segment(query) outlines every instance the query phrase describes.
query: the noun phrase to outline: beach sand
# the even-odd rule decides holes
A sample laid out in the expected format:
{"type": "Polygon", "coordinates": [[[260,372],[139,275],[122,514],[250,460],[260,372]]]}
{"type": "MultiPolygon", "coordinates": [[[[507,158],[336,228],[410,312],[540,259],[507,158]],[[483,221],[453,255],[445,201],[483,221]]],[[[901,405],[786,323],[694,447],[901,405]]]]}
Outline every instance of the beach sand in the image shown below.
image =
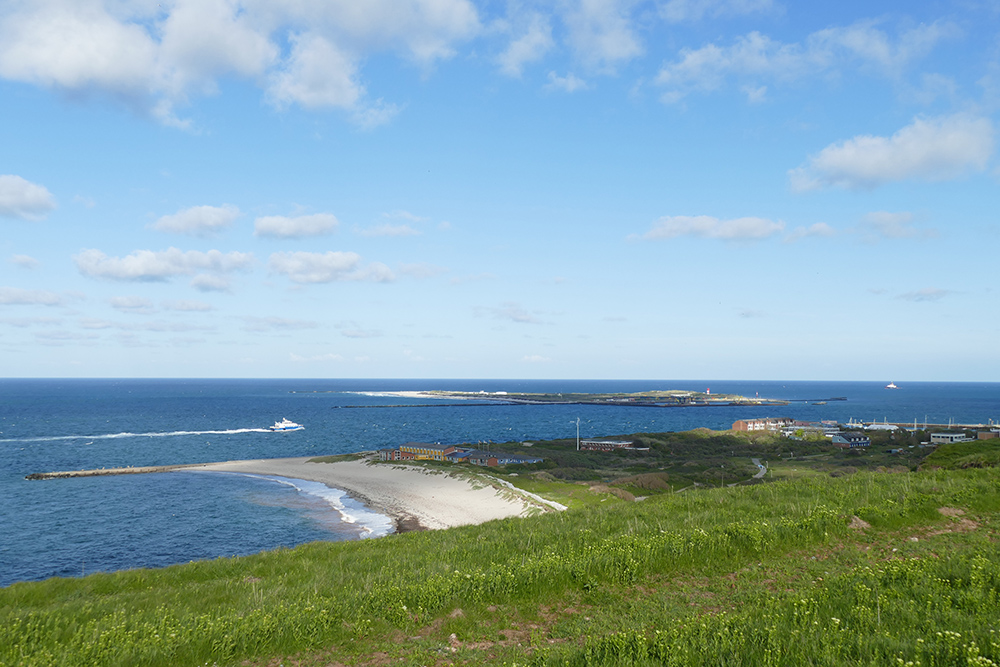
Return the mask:
{"type": "Polygon", "coordinates": [[[310,462],[310,457],[221,462],[183,467],[189,470],[259,474],[314,481],[346,492],[372,509],[393,517],[398,531],[421,529],[442,529],[456,526],[481,523],[495,519],[525,515],[539,506],[529,499],[518,495],[508,489],[474,484],[467,478],[410,466],[394,465],[389,463],[371,464],[365,460],[326,462],[310,462]]]}

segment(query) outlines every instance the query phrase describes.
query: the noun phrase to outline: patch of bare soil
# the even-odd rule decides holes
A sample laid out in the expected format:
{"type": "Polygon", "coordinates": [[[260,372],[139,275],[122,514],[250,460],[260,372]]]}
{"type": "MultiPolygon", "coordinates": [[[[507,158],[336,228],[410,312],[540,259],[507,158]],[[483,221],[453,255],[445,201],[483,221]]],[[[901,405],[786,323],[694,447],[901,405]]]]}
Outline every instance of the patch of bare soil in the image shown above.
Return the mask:
{"type": "Polygon", "coordinates": [[[949,527],[928,532],[927,535],[937,535],[951,533],[964,533],[974,531],[980,526],[976,522],[964,517],[965,513],[963,509],[948,507],[941,507],[937,511],[944,516],[953,520],[949,527]]]}
{"type": "Polygon", "coordinates": [[[870,524],[856,515],[852,517],[851,521],[848,526],[849,529],[860,531],[865,530],[871,527],[870,524]]]}

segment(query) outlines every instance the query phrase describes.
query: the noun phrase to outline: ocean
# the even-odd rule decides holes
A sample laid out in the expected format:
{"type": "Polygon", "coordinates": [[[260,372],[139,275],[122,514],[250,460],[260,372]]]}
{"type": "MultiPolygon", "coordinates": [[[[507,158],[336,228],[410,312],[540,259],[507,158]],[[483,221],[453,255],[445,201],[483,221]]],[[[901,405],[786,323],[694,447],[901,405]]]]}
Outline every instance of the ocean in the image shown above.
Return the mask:
{"type": "Polygon", "coordinates": [[[0,379],[0,587],[23,581],[140,567],[157,567],[194,560],[246,554],[318,540],[349,540],[391,532],[389,520],[338,491],[312,482],[226,473],[182,472],[37,481],[24,480],[31,472],[349,453],[417,441],[451,444],[575,437],[578,417],[582,437],[729,427],[736,419],[775,416],[792,418],[930,423],[996,423],[1000,418],[1000,383],[899,383],[899,389],[887,390],[884,383],[860,382],[404,380],[290,380],[0,379]],[[633,392],[668,388],[798,400],[786,406],[653,408],[621,406],[525,405],[476,405],[461,401],[433,401],[387,396],[384,392],[431,389],[498,392],[633,392]],[[305,425],[303,431],[271,432],[266,428],[283,417],[305,425]],[[843,396],[847,401],[813,402],[843,396]]]}

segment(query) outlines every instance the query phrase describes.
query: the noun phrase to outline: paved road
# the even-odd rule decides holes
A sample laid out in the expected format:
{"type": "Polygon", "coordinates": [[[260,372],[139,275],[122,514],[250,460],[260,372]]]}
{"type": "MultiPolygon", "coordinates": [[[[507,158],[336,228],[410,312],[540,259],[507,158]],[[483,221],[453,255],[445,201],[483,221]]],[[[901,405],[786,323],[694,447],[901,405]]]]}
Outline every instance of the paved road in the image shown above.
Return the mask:
{"type": "Polygon", "coordinates": [[[766,467],[760,463],[760,459],[756,458],[751,458],[752,463],[758,466],[758,472],[752,478],[759,479],[763,478],[767,471],[766,467]]]}

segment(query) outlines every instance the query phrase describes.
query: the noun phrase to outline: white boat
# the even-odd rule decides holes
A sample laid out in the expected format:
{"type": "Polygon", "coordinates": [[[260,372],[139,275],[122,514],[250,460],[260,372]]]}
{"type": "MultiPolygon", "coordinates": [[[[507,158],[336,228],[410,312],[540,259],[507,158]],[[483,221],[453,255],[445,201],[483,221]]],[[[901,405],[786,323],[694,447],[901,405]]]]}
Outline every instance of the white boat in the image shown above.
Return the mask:
{"type": "Polygon", "coordinates": [[[894,382],[891,382],[884,388],[889,389],[895,389],[899,388],[894,384],[894,382]]]}
{"type": "Polygon", "coordinates": [[[300,424],[291,421],[284,417],[280,422],[276,422],[273,426],[269,427],[269,431],[289,431],[303,429],[304,427],[300,424]]]}

